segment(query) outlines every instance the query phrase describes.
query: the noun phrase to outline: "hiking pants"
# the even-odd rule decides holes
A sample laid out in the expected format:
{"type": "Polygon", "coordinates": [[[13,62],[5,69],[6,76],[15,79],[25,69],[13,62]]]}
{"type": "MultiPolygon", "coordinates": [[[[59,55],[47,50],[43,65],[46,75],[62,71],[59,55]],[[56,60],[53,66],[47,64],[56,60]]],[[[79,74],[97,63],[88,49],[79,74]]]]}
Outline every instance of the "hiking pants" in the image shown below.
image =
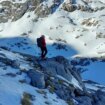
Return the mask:
{"type": "Polygon", "coordinates": [[[41,47],[41,58],[45,58],[45,57],[47,53],[47,48],[45,47],[41,47]]]}

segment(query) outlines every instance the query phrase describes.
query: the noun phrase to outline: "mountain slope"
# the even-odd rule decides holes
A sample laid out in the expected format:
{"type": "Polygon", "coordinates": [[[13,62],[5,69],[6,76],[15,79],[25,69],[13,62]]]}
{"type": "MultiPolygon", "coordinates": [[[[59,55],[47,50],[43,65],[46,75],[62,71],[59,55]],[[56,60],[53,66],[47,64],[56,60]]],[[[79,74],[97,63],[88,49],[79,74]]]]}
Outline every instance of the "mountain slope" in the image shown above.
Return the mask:
{"type": "Polygon", "coordinates": [[[46,105],[48,103],[54,105],[68,105],[64,101],[59,98],[58,99],[56,94],[54,94],[50,93],[47,89],[39,89],[34,87],[29,84],[30,83],[30,79],[25,72],[22,72],[22,70],[27,70],[33,68],[28,65],[30,65],[29,62],[25,61],[25,57],[19,54],[13,53],[6,50],[0,49],[0,59],[1,57],[0,63],[1,67],[0,65],[0,104],[5,105],[20,105],[20,104],[24,105],[24,104],[26,105],[25,102],[29,105],[32,103],[34,104],[32,105],[46,105]],[[28,101],[30,104],[27,103],[27,97],[28,99],[28,101]],[[11,61],[13,61],[12,63],[11,65],[11,61]],[[24,99],[25,97],[26,99],[24,99]]]}
{"type": "Polygon", "coordinates": [[[30,55],[13,52],[0,48],[0,98],[0,104],[5,105],[27,105],[25,104],[32,105],[45,105],[49,104],[54,105],[81,105],[99,105],[98,102],[101,105],[104,105],[105,89],[105,87],[96,83],[90,81],[86,81],[82,82],[82,79],[79,73],[76,69],[70,65],[68,60],[61,56],[50,58],[46,60],[42,61],[43,60],[39,60],[39,58],[30,56],[30,55]],[[100,96],[102,100],[99,100],[100,96]]]}
{"type": "MultiPolygon", "coordinates": [[[[8,22],[0,24],[1,30],[0,34],[1,34],[2,37],[7,36],[16,36],[25,35],[35,41],[37,37],[41,35],[42,34],[44,34],[49,38],[53,40],[57,39],[66,40],[66,41],[68,45],[73,47],[79,53],[85,56],[101,56],[101,53],[104,54],[104,31],[105,33],[104,27],[105,27],[103,23],[105,22],[104,15],[105,10],[104,8],[105,6],[103,1],[93,1],[95,0],[89,1],[80,1],[82,0],[75,1],[71,3],[67,4],[69,2],[65,0],[65,1],[60,0],[53,2],[53,0],[51,0],[51,2],[50,3],[46,1],[38,1],[40,2],[35,1],[38,4],[34,6],[34,0],[33,2],[29,1],[31,2],[22,1],[20,2],[25,2],[19,4],[18,1],[15,1],[16,4],[21,6],[21,8],[18,7],[15,9],[20,11],[16,13],[20,14],[23,12],[19,10],[22,8],[25,8],[26,5],[28,5],[25,11],[24,9],[22,16],[18,20],[14,21],[10,17],[10,21],[7,17],[8,22]],[[69,10],[64,8],[64,3],[70,10],[70,7],[73,11],[74,12],[69,12],[69,10]],[[54,8],[57,10],[52,13],[52,9],[54,8]],[[46,13],[49,8],[50,11],[46,14],[46,13]],[[39,10],[37,6],[38,6],[42,9],[39,10]],[[45,16],[41,16],[42,13],[45,16]],[[48,9],[45,8],[47,8],[48,5],[48,9]],[[41,7],[39,6],[42,5],[41,7]],[[37,15],[40,14],[39,16],[37,15]],[[90,50],[91,48],[91,52],[90,50]]],[[[3,6],[0,8],[4,9],[4,12],[2,12],[1,16],[4,17],[3,15],[5,14],[6,15],[5,11],[6,11],[4,7],[3,6]]],[[[6,6],[6,3],[4,3],[4,6],[6,6]]],[[[47,43],[50,44],[49,40],[47,43]]],[[[14,3],[10,5],[15,5],[14,3]]],[[[9,14],[13,16],[11,13],[9,14]]],[[[1,4],[2,6],[2,1],[1,4]]]]}

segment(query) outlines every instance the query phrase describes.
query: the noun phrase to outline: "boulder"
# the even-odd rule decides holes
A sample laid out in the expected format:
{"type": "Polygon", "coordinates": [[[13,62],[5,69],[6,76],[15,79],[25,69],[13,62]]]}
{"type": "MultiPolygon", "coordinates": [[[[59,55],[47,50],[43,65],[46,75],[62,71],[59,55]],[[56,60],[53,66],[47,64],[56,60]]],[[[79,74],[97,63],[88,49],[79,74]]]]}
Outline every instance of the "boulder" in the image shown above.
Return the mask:
{"type": "Polygon", "coordinates": [[[61,56],[56,56],[58,57],[55,57],[48,59],[44,61],[41,61],[39,62],[41,66],[42,67],[44,72],[46,72],[46,73],[51,75],[54,76],[60,75],[61,76],[70,82],[72,82],[73,77],[76,78],[76,79],[78,82],[81,88],[82,87],[84,90],[85,88],[85,87],[82,81],[82,79],[80,75],[80,73],[73,69],[69,62],[70,61],[61,56]]]}
{"type": "Polygon", "coordinates": [[[50,61],[50,59],[46,61],[41,61],[40,64],[42,67],[44,72],[46,72],[51,75],[54,76],[59,75],[70,81],[72,80],[72,76],[69,70],[65,68],[65,66],[60,63],[58,63],[58,62],[51,59],[50,61]]]}
{"type": "Polygon", "coordinates": [[[80,96],[82,97],[77,97],[76,100],[77,100],[79,104],[77,105],[94,105],[92,103],[92,99],[90,97],[84,96],[80,96]]]}
{"type": "Polygon", "coordinates": [[[93,105],[105,105],[105,92],[101,91],[102,90],[97,90],[93,95],[93,105]]]}
{"type": "Polygon", "coordinates": [[[62,8],[67,11],[70,12],[72,12],[76,10],[77,8],[77,6],[73,4],[65,3],[64,3],[62,8]]]}
{"type": "Polygon", "coordinates": [[[32,70],[32,69],[28,71],[27,74],[29,77],[30,77],[32,86],[33,86],[37,87],[41,89],[45,88],[45,83],[44,74],[38,71],[34,70],[32,70]]]}

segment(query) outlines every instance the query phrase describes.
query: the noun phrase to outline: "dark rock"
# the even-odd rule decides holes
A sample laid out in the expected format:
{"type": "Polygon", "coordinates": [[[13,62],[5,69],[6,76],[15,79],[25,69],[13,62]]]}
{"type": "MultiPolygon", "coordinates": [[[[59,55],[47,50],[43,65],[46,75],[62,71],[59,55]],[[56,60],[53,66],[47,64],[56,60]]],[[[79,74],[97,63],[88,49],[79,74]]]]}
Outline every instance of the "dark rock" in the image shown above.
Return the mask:
{"type": "Polygon", "coordinates": [[[97,90],[93,95],[93,105],[105,105],[105,92],[101,91],[102,90],[97,90]]]}
{"type": "MultiPolygon", "coordinates": [[[[41,61],[40,64],[42,67],[45,73],[46,71],[49,75],[50,74],[54,76],[59,75],[65,78],[70,81],[71,81],[72,77],[70,71],[63,66],[65,65],[61,65],[63,64],[57,62],[53,60],[49,60],[45,61],[41,61]]],[[[61,60],[61,62],[62,62],[62,61],[61,60]]]]}
{"type": "Polygon", "coordinates": [[[77,105],[94,105],[92,103],[92,99],[90,97],[84,96],[80,96],[82,97],[76,97],[76,101],[77,100],[79,104],[77,105]]]}
{"type": "Polygon", "coordinates": [[[45,61],[41,61],[39,62],[41,66],[42,67],[44,72],[48,73],[50,75],[55,76],[59,75],[66,79],[70,82],[72,82],[72,79],[73,77],[76,78],[76,79],[78,82],[81,88],[82,87],[85,91],[85,87],[82,81],[82,79],[79,72],[73,69],[70,64],[68,60],[61,56],[57,56],[57,57],[52,58],[45,61]]]}
{"type": "Polygon", "coordinates": [[[38,71],[33,70],[29,70],[27,73],[31,80],[31,84],[34,86],[42,89],[43,88],[45,88],[45,85],[44,74],[38,71]]]}

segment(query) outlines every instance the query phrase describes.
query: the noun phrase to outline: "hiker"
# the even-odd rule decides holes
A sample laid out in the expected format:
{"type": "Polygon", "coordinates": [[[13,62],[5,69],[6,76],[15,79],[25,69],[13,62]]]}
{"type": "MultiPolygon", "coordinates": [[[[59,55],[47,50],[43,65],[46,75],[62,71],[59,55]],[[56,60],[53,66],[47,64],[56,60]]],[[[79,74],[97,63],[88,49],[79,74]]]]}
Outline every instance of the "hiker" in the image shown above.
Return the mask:
{"type": "Polygon", "coordinates": [[[43,35],[39,38],[37,38],[37,44],[39,48],[40,46],[41,52],[41,58],[44,59],[45,59],[47,53],[47,49],[46,45],[45,36],[43,35]]]}

